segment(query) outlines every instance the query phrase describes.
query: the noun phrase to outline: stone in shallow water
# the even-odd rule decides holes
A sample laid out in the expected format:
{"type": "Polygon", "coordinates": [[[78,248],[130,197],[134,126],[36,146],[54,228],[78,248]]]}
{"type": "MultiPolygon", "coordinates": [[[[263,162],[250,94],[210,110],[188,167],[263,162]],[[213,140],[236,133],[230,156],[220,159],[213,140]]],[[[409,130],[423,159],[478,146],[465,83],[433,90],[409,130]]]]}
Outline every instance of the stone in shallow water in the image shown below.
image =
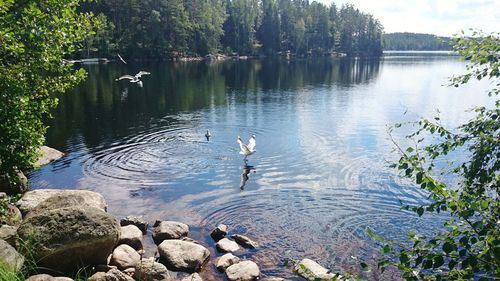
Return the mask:
{"type": "Polygon", "coordinates": [[[120,220],[120,225],[123,226],[134,225],[139,228],[142,232],[142,233],[146,233],[148,225],[148,224],[142,217],[134,216],[128,216],[120,220]]]}
{"type": "Polygon", "coordinates": [[[224,238],[220,240],[219,240],[216,245],[217,249],[221,252],[234,252],[239,250],[240,248],[236,242],[228,239],[229,238],[224,238]]]}
{"type": "Polygon", "coordinates": [[[154,258],[150,258],[146,259],[143,259],[136,265],[135,269],[134,278],[137,280],[160,281],[168,281],[173,280],[169,273],[167,268],[161,263],[155,262],[154,258]]]}
{"type": "Polygon", "coordinates": [[[133,278],[117,269],[112,269],[107,272],[98,272],[91,276],[88,280],[89,281],[135,281],[133,278]]]}
{"type": "Polygon", "coordinates": [[[247,237],[243,235],[236,234],[231,236],[237,243],[246,248],[250,248],[253,249],[259,246],[258,245],[255,241],[254,241],[247,237]]]}
{"type": "Polygon", "coordinates": [[[143,234],[142,232],[137,226],[133,225],[126,225],[128,226],[123,226],[119,229],[121,230],[119,244],[126,244],[130,246],[136,250],[140,250],[143,249],[142,238],[143,234]]]}
{"type": "Polygon", "coordinates": [[[118,269],[123,270],[128,268],[135,267],[139,262],[141,258],[139,254],[131,247],[129,245],[123,244],[122,244],[113,250],[112,256],[110,261],[110,265],[113,265],[118,267],[118,269]]]}
{"type": "Polygon", "coordinates": [[[209,250],[202,246],[198,244],[190,242],[178,240],[164,240],[158,247],[158,249],[160,256],[165,263],[167,268],[180,271],[191,272],[198,271],[202,266],[208,258],[210,254],[209,250]]]}
{"type": "Polygon", "coordinates": [[[258,266],[255,262],[246,260],[248,261],[243,261],[230,266],[226,270],[226,274],[229,280],[232,281],[248,281],[255,280],[259,277],[260,273],[258,266]]]}
{"type": "Polygon", "coordinates": [[[230,266],[239,262],[240,260],[240,258],[230,253],[228,253],[218,258],[216,262],[216,266],[219,271],[223,272],[230,266]]]}
{"type": "Polygon", "coordinates": [[[181,281],[203,281],[201,277],[198,273],[194,273],[192,274],[191,274],[181,279],[181,281]]]}
{"type": "Polygon", "coordinates": [[[211,232],[211,236],[216,242],[220,240],[226,236],[227,235],[228,227],[227,225],[221,224],[211,232]]]}
{"type": "MultiPolygon", "coordinates": [[[[323,267],[314,261],[310,259],[303,259],[295,266],[294,270],[297,274],[306,279],[311,281],[324,280],[330,280],[337,275],[329,272],[329,270],[323,267]]],[[[342,278],[340,276],[336,278],[342,278]]]]}
{"type": "Polygon", "coordinates": [[[153,233],[153,239],[156,244],[160,244],[163,240],[170,239],[179,239],[188,235],[189,229],[188,225],[179,222],[171,221],[157,221],[154,226],[153,233]]]}
{"type": "Polygon", "coordinates": [[[38,159],[35,164],[35,166],[39,167],[40,166],[45,165],[64,156],[64,153],[61,152],[53,148],[52,148],[45,146],[41,146],[40,149],[40,155],[38,159]]]}

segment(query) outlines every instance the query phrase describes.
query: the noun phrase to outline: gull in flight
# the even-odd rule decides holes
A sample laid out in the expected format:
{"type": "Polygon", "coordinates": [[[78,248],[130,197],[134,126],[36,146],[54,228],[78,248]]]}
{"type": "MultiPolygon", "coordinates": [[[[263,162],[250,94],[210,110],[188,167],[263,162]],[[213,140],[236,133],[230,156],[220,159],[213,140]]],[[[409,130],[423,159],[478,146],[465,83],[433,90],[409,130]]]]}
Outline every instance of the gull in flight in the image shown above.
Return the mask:
{"type": "Polygon", "coordinates": [[[140,79],[142,75],[150,75],[151,73],[144,71],[140,71],[140,72],[135,75],[136,76],[128,75],[124,75],[116,79],[115,80],[115,81],[119,81],[124,79],[128,79],[130,83],[136,83],[141,87],[144,85],[140,79]]]}
{"type": "Polygon", "coordinates": [[[207,129],[205,136],[207,140],[208,142],[211,136],[211,134],[209,130],[207,129]]]}
{"type": "Polygon", "coordinates": [[[249,141],[248,145],[243,143],[243,142],[240,136],[239,135],[237,141],[240,146],[240,154],[245,155],[244,161],[246,162],[247,155],[248,156],[252,154],[257,150],[255,150],[256,142],[255,135],[252,135],[249,141]]]}

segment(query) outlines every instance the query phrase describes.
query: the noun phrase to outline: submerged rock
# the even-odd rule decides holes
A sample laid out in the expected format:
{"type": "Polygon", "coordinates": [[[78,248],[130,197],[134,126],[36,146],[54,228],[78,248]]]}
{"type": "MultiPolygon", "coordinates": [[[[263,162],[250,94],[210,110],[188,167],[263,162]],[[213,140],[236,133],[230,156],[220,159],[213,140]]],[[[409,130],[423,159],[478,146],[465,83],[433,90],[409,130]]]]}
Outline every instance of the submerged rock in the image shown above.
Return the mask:
{"type": "Polygon", "coordinates": [[[218,258],[216,262],[216,267],[219,271],[223,272],[230,266],[239,262],[240,262],[240,258],[230,253],[228,253],[218,258]]]}
{"type": "Polygon", "coordinates": [[[122,227],[130,225],[134,225],[139,229],[145,234],[147,230],[148,224],[142,217],[132,216],[128,216],[120,220],[120,224],[122,227]]]}
{"type": "Polygon", "coordinates": [[[234,252],[239,250],[240,248],[236,242],[228,239],[229,238],[223,238],[217,242],[216,247],[220,252],[234,252]]]}
{"type": "Polygon", "coordinates": [[[64,156],[64,153],[61,152],[53,148],[52,148],[45,146],[41,146],[39,151],[40,155],[38,159],[35,164],[37,167],[45,165],[60,158],[64,156]]]}
{"type": "Polygon", "coordinates": [[[129,245],[123,244],[113,250],[112,256],[109,265],[113,265],[118,267],[118,269],[123,270],[128,268],[135,267],[139,262],[141,259],[140,255],[131,247],[129,245]]]}
{"type": "Polygon", "coordinates": [[[153,233],[153,239],[156,244],[160,244],[163,241],[167,239],[178,239],[184,237],[188,235],[189,229],[188,225],[179,222],[171,221],[157,221],[154,226],[153,233]]]}
{"type": "Polygon", "coordinates": [[[243,235],[236,234],[231,236],[238,244],[246,248],[250,248],[253,249],[259,246],[258,245],[255,241],[254,241],[247,237],[243,235]]]}
{"type": "Polygon", "coordinates": [[[330,280],[337,275],[329,272],[329,270],[320,265],[314,261],[306,258],[302,260],[297,264],[295,266],[294,270],[297,274],[306,279],[311,281],[324,280],[330,280]]]}
{"type": "Polygon", "coordinates": [[[227,225],[221,224],[211,232],[211,236],[216,242],[220,240],[226,236],[227,235],[228,227],[227,225]]]}
{"type": "Polygon", "coordinates": [[[50,268],[62,272],[71,272],[83,266],[90,265],[104,264],[107,258],[118,241],[119,235],[119,225],[115,218],[99,209],[91,207],[67,207],[47,211],[31,216],[23,221],[18,230],[18,234],[21,239],[26,240],[31,239],[35,242],[32,247],[32,253],[39,266],[50,268]]]}
{"type": "Polygon", "coordinates": [[[0,240],[0,263],[3,264],[12,269],[19,270],[22,266],[24,262],[24,257],[16,251],[16,249],[4,240],[0,240]]]}
{"type": "Polygon", "coordinates": [[[208,258],[210,254],[209,250],[202,246],[198,244],[190,242],[178,240],[164,240],[158,247],[158,249],[160,256],[164,261],[167,267],[167,268],[180,271],[191,272],[198,271],[202,266],[208,258]]]}
{"type": "Polygon", "coordinates": [[[136,266],[135,269],[134,278],[137,280],[160,281],[169,281],[173,280],[169,273],[167,268],[162,264],[155,261],[154,258],[150,258],[146,259],[142,259],[136,266]]]}
{"type": "Polygon", "coordinates": [[[140,250],[143,249],[142,238],[143,235],[142,232],[137,226],[133,225],[128,225],[126,226],[122,226],[120,229],[120,237],[119,244],[126,244],[130,246],[136,250],[140,250]]]}
{"type": "Polygon", "coordinates": [[[251,261],[243,261],[236,264],[232,265],[226,269],[226,274],[229,280],[232,281],[248,281],[255,280],[259,277],[260,273],[258,266],[255,262],[251,261]]]}

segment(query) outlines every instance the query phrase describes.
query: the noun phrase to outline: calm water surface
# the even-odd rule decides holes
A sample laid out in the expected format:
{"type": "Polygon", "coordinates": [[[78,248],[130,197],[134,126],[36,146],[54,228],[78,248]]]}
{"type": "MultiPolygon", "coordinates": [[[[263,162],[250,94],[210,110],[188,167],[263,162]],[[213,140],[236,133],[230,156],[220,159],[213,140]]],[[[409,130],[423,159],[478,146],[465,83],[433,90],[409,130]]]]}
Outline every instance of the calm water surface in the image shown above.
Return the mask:
{"type": "MultiPolygon", "coordinates": [[[[473,83],[459,89],[443,87],[450,75],[465,72],[465,64],[453,56],[391,53],[379,60],[359,60],[255,61],[227,62],[210,65],[203,63],[173,64],[86,65],[90,77],[79,88],[61,98],[48,133],[47,144],[68,153],[66,157],[30,174],[33,188],[61,188],[88,189],[103,193],[109,205],[108,211],[118,216],[141,215],[150,220],[179,220],[192,225],[192,236],[213,249],[208,233],[219,223],[229,224],[232,233],[241,233],[255,238],[262,246],[256,251],[247,251],[240,254],[258,261],[264,274],[290,277],[289,270],[281,266],[286,250],[292,258],[311,258],[335,270],[356,270],[358,262],[351,256],[370,258],[375,247],[365,231],[368,226],[386,237],[403,239],[408,228],[417,228],[428,233],[435,230],[441,218],[418,219],[411,213],[400,211],[401,203],[422,203],[426,196],[421,190],[402,180],[387,164],[397,158],[387,132],[387,125],[424,116],[433,116],[438,108],[444,123],[453,126],[467,119],[465,110],[486,100],[483,93],[488,84],[473,83]],[[247,140],[252,133],[256,135],[257,151],[245,166],[236,141],[238,135],[247,140]],[[150,71],[152,75],[144,77],[144,87],[113,80],[124,74],[134,74],[140,70],[150,71]],[[209,128],[213,137],[208,142],[203,135],[209,128]]],[[[210,264],[202,274],[210,278],[219,277],[210,264]]],[[[404,129],[395,136],[403,143],[404,129]]],[[[378,278],[374,273],[365,273],[369,279],[378,278]]],[[[148,254],[153,255],[154,249],[149,243],[148,254]]],[[[212,250],[212,257],[220,255],[212,250]]]]}

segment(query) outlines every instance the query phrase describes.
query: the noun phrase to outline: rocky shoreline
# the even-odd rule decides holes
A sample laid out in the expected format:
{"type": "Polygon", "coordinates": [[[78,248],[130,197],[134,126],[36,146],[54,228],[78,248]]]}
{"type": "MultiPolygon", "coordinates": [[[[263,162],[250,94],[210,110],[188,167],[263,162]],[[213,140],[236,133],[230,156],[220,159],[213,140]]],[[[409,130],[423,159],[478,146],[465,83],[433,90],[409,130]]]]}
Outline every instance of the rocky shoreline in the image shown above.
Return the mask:
{"type": "MultiPolygon", "coordinates": [[[[200,273],[212,266],[219,274],[216,279],[234,281],[249,281],[262,278],[259,267],[256,262],[246,258],[248,251],[258,251],[260,244],[246,236],[232,232],[230,226],[222,224],[215,227],[207,239],[213,241],[217,256],[212,256],[208,246],[189,237],[190,227],[182,222],[166,220],[158,220],[152,224],[139,217],[128,216],[120,220],[107,212],[107,203],[101,194],[87,190],[37,189],[25,193],[19,201],[8,206],[8,218],[0,228],[0,263],[14,271],[27,267],[37,273],[28,278],[29,281],[69,281],[76,275],[78,280],[101,281],[165,280],[202,281],[200,273]],[[156,250],[153,256],[145,256],[144,243],[145,238],[154,241],[156,250]]],[[[339,280],[343,277],[333,274],[312,260],[304,259],[295,263],[294,272],[306,280],[339,280]]],[[[48,153],[42,154],[50,160],[40,160],[40,166],[64,155],[55,151],[45,149],[48,153]]],[[[285,279],[278,277],[265,276],[262,280],[275,281],[285,279]]],[[[7,195],[0,192],[0,197],[7,195]]]]}

